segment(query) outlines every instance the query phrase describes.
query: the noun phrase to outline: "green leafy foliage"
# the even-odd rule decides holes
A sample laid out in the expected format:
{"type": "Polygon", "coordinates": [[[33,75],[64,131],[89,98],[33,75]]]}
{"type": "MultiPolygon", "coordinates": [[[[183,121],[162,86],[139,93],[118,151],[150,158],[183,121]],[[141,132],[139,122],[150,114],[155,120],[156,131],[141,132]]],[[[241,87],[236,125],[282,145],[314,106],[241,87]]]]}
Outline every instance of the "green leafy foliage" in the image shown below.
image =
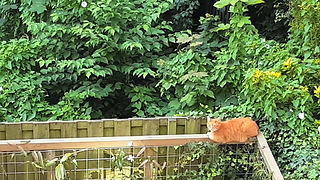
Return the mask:
{"type": "MultiPolygon", "coordinates": [[[[43,173],[50,168],[53,167],[55,168],[55,176],[57,180],[63,180],[68,179],[67,170],[77,168],[78,164],[76,160],[76,158],[77,152],[70,153],[66,153],[60,158],[56,157],[48,158],[50,159],[45,159],[43,153],[39,151],[34,151],[28,152],[24,151],[20,146],[20,148],[22,151],[22,155],[27,158],[27,157],[31,156],[32,161],[27,161],[24,163],[29,163],[39,170],[43,173]]],[[[12,154],[12,158],[14,154],[12,154]]]]}
{"type": "Polygon", "coordinates": [[[287,178],[304,177],[319,179],[318,162],[314,160],[314,153],[318,156],[319,142],[319,135],[316,131],[320,108],[319,55],[319,0],[306,0],[292,1],[289,6],[292,17],[289,39],[287,43],[281,43],[260,37],[249,16],[245,16],[248,12],[248,6],[260,4],[262,0],[220,0],[215,3],[215,7],[223,8],[232,13],[230,22],[223,24],[214,16],[207,14],[200,19],[199,31],[195,32],[187,29],[193,28],[191,15],[199,5],[197,1],[123,0],[89,1],[83,6],[81,1],[54,1],[32,0],[28,1],[9,0],[0,2],[0,121],[14,122],[19,121],[69,120],[80,119],[98,119],[108,117],[153,116],[174,115],[210,115],[231,118],[241,116],[250,116],[256,119],[270,141],[277,159],[287,178]]]}
{"type": "MultiPolygon", "coordinates": [[[[319,149],[319,135],[316,131],[315,120],[320,117],[318,112],[319,106],[318,94],[319,89],[318,72],[320,68],[316,52],[318,48],[302,38],[309,38],[314,34],[308,29],[299,29],[292,27],[290,31],[292,33],[288,44],[282,44],[272,41],[267,41],[257,36],[256,30],[246,18],[242,17],[246,9],[245,3],[241,4],[237,3],[230,3],[230,10],[234,13],[230,21],[229,48],[225,52],[220,54],[227,59],[234,59],[240,62],[240,77],[231,82],[236,83],[233,89],[239,88],[235,95],[240,103],[237,107],[233,106],[226,106],[213,113],[215,116],[226,116],[232,118],[233,113],[239,116],[247,116],[248,114],[260,120],[260,126],[273,144],[272,148],[280,164],[281,168],[289,172],[284,176],[289,179],[294,179],[298,177],[307,177],[311,179],[316,179],[320,176],[314,169],[317,165],[313,158],[313,152],[317,156],[318,152],[313,149],[319,149]],[[298,169],[308,169],[313,172],[311,177],[301,171],[295,171],[298,169]],[[301,49],[302,43],[308,43],[308,48],[301,49]],[[304,30],[304,36],[301,35],[304,30]]],[[[310,16],[304,16],[303,18],[299,16],[292,21],[297,24],[307,22],[310,16]]],[[[300,13],[295,7],[302,7],[297,3],[292,10],[295,15],[300,13]]]]}
{"type": "MultiPolygon", "coordinates": [[[[173,1],[163,1],[153,0],[148,2],[142,1],[103,1],[87,2],[87,6],[82,6],[80,1],[36,1],[29,2],[11,1],[1,3],[1,18],[5,20],[0,29],[8,34],[0,37],[4,40],[12,37],[12,41],[2,41],[0,66],[1,76],[0,84],[4,91],[0,94],[3,121],[57,120],[89,119],[94,118],[128,116],[137,115],[142,116],[163,114],[157,107],[161,99],[153,106],[144,108],[148,113],[141,112],[135,103],[129,103],[131,98],[139,96],[133,92],[143,86],[149,94],[158,91],[152,87],[156,80],[156,66],[155,62],[163,53],[163,49],[168,47],[174,40],[167,35],[172,29],[168,22],[161,19],[160,16],[172,7],[173,1]],[[20,7],[19,16],[9,16],[16,11],[16,6],[20,7]],[[23,32],[24,38],[18,39],[22,34],[10,32],[23,32]],[[12,25],[20,21],[25,23],[12,25]],[[133,109],[138,109],[132,114],[133,109]],[[116,100],[118,105],[114,106],[116,100]]],[[[153,101],[149,97],[144,103],[153,101]]]]}
{"type": "Polygon", "coordinates": [[[182,152],[178,162],[176,170],[177,174],[169,177],[169,179],[178,179],[186,176],[192,179],[198,180],[207,179],[262,179],[271,179],[271,174],[269,174],[266,168],[264,163],[259,159],[259,153],[254,151],[255,146],[253,144],[249,145],[228,145],[228,147],[222,146],[218,146],[215,144],[207,143],[190,143],[187,148],[177,147],[177,150],[180,150],[182,152]],[[195,170],[189,169],[187,165],[198,162],[202,162],[198,167],[199,169],[195,170]]]}
{"type": "Polygon", "coordinates": [[[304,59],[313,58],[320,58],[320,48],[319,44],[320,40],[319,35],[319,24],[316,20],[320,15],[318,11],[320,4],[319,0],[300,0],[292,2],[292,13],[293,19],[290,25],[291,25],[290,34],[292,41],[291,47],[294,51],[299,57],[303,57],[304,59]]]}

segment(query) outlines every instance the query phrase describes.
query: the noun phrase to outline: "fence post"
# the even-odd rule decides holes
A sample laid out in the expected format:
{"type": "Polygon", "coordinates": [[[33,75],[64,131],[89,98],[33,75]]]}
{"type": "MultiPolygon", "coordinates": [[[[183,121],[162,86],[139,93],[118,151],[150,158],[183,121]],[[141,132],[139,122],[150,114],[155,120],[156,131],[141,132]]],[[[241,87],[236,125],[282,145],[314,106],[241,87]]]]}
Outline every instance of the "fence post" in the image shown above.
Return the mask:
{"type": "Polygon", "coordinates": [[[264,136],[260,131],[257,137],[257,145],[267,167],[269,171],[272,175],[272,179],[275,180],[284,180],[284,179],[276,162],[274,158],[266,140],[264,136]]]}

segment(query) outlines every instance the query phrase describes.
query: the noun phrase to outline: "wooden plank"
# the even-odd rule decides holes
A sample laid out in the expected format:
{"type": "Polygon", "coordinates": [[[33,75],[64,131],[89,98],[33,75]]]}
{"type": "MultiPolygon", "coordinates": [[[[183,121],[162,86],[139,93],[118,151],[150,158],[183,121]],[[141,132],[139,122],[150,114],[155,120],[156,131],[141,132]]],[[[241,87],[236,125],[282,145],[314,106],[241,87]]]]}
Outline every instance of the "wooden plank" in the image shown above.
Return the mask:
{"type": "Polygon", "coordinates": [[[114,136],[130,136],[131,134],[131,125],[130,121],[126,120],[115,120],[114,123],[114,136]]]}
{"type": "Polygon", "coordinates": [[[159,119],[154,119],[156,120],[144,120],[143,125],[143,135],[158,135],[159,133],[159,119]]]}
{"type": "Polygon", "coordinates": [[[5,131],[6,129],[6,124],[5,123],[1,123],[0,126],[0,131],[5,131]]]}
{"type": "MultiPolygon", "coordinates": [[[[88,121],[88,137],[103,137],[103,121],[88,121]]],[[[89,151],[88,154],[88,159],[97,159],[99,160],[102,156],[103,158],[103,151],[99,151],[99,149],[97,153],[97,151],[89,151]]],[[[97,163],[97,161],[90,161],[89,161],[87,169],[96,169],[103,168],[103,165],[104,167],[103,161],[98,161],[100,163],[97,163]]],[[[92,175],[90,178],[94,179],[98,179],[99,177],[99,173],[92,173],[92,175]]]]}
{"type": "Polygon", "coordinates": [[[131,121],[131,136],[142,136],[143,134],[143,120],[133,120],[135,121],[131,121]]]}
{"type": "Polygon", "coordinates": [[[114,128],[104,128],[104,135],[102,136],[107,137],[113,137],[114,135],[114,128]]]}
{"type": "Polygon", "coordinates": [[[178,118],[174,117],[177,119],[177,125],[185,126],[185,121],[189,118],[178,118]]]}
{"type": "Polygon", "coordinates": [[[87,127],[88,121],[77,121],[77,137],[88,137],[87,127]]]}
{"type": "MultiPolygon", "coordinates": [[[[49,134],[49,127],[50,127],[48,122],[35,122],[33,125],[33,138],[36,139],[48,139],[50,137],[49,134]]],[[[37,169],[34,167],[35,170],[39,170],[35,172],[35,179],[37,179],[38,178],[39,180],[43,179],[47,179],[47,178],[46,174],[42,174],[39,169],[37,169]]],[[[25,150],[27,149],[22,148],[25,150]]]]}
{"type": "Polygon", "coordinates": [[[144,120],[140,119],[137,119],[133,120],[127,120],[131,122],[131,127],[142,127],[143,125],[144,120]]]}
{"type": "MultiPolygon", "coordinates": [[[[34,126],[32,122],[25,122],[21,124],[22,130],[22,139],[33,139],[33,126],[34,126]]],[[[30,163],[26,163],[22,165],[24,170],[24,172],[28,172],[27,175],[26,173],[22,179],[29,180],[33,179],[37,179],[34,174],[34,170],[36,170],[36,168],[30,163]]],[[[27,157],[23,157],[23,160],[20,162],[32,162],[35,160],[32,157],[28,156],[27,157]]]]}
{"type": "Polygon", "coordinates": [[[103,123],[104,127],[104,131],[103,129],[104,133],[103,136],[106,137],[110,137],[114,136],[114,120],[105,120],[103,121],[104,125],[103,123]]]}
{"type": "MultiPolygon", "coordinates": [[[[22,131],[21,124],[7,123],[6,126],[6,138],[10,140],[18,139],[22,139],[22,131]]],[[[18,177],[13,173],[16,172],[16,168],[15,164],[8,164],[6,166],[6,172],[8,173],[7,178],[7,180],[14,180],[18,177]]],[[[7,156],[5,160],[7,163],[12,162],[14,162],[18,159],[15,157],[7,156]]],[[[20,166],[19,171],[21,171],[23,170],[23,166],[20,166]]],[[[19,178],[22,179],[23,179],[23,176],[20,175],[19,178]]],[[[20,156],[19,160],[22,160],[20,156]]]]}
{"type": "Polygon", "coordinates": [[[6,125],[6,138],[7,140],[20,139],[22,138],[22,131],[21,124],[17,124],[9,123],[7,124],[6,125]]]}
{"type": "MultiPolygon", "coordinates": [[[[151,120],[148,119],[144,120],[143,121],[143,134],[144,136],[151,135],[158,135],[159,133],[159,129],[160,123],[159,119],[155,119],[151,120]]],[[[150,157],[149,159],[149,160],[144,166],[144,179],[149,180],[153,179],[153,162],[150,161],[150,157]]],[[[154,152],[158,152],[158,148],[147,148],[145,152],[145,157],[149,157],[153,156],[154,154],[154,152]]],[[[155,160],[158,161],[158,159],[155,160]]]]}
{"type": "Polygon", "coordinates": [[[114,120],[106,120],[102,121],[104,122],[104,128],[113,128],[114,126],[114,120]]]}
{"type": "Polygon", "coordinates": [[[66,138],[70,138],[77,137],[77,123],[73,122],[62,122],[64,123],[60,123],[61,127],[61,137],[66,138]]]}
{"type": "MultiPolygon", "coordinates": [[[[6,138],[6,131],[0,131],[0,140],[5,140],[6,138]]],[[[1,126],[1,125],[0,124],[0,126],[1,126]]]]}
{"type": "Polygon", "coordinates": [[[88,121],[86,120],[78,120],[80,121],[76,121],[78,129],[86,129],[87,127],[87,125],[88,121]]]}
{"type": "Polygon", "coordinates": [[[168,118],[168,133],[166,134],[171,135],[177,134],[177,122],[176,118],[168,118]]]}
{"type": "Polygon", "coordinates": [[[168,129],[167,131],[168,127],[169,126],[165,126],[160,124],[159,129],[159,135],[167,135],[168,129]]]}
{"type": "Polygon", "coordinates": [[[62,134],[61,131],[63,124],[64,123],[58,122],[49,122],[49,137],[52,138],[58,138],[65,137],[60,134],[62,134]]]}
{"type": "MultiPolygon", "coordinates": [[[[55,180],[55,168],[52,166],[47,169],[49,171],[45,174],[47,174],[47,178],[45,179],[50,180],[55,180]]],[[[50,150],[46,153],[46,159],[50,160],[55,158],[56,156],[55,157],[55,152],[50,150]]]]}
{"type": "Polygon", "coordinates": [[[200,129],[201,123],[200,125],[200,120],[194,118],[190,118],[186,120],[186,125],[185,130],[186,132],[184,133],[189,134],[198,134],[200,133],[200,129]]]}
{"type": "Polygon", "coordinates": [[[22,138],[25,139],[32,139],[33,137],[33,123],[27,122],[29,123],[22,123],[21,125],[22,131],[21,129],[22,133],[22,138]]]}
{"type": "MultiPolygon", "coordinates": [[[[84,138],[88,137],[88,121],[84,120],[80,121],[78,121],[76,122],[77,126],[77,137],[80,138],[84,138]]],[[[79,162],[78,163],[78,169],[86,169],[86,161],[81,161],[79,162]]],[[[85,177],[86,171],[80,171],[76,173],[77,178],[78,177],[82,177],[81,178],[85,177]]],[[[79,153],[77,156],[77,158],[82,159],[86,159],[87,154],[85,153],[79,153]]]]}
{"type": "Polygon", "coordinates": [[[168,118],[159,118],[159,135],[167,135],[168,133],[168,118]]]}
{"type": "Polygon", "coordinates": [[[142,126],[137,126],[135,127],[131,127],[131,136],[142,136],[143,134],[143,130],[142,126]]]}
{"type": "Polygon", "coordinates": [[[265,138],[261,132],[260,131],[257,137],[257,144],[260,152],[269,171],[272,175],[272,179],[275,180],[282,180],[284,179],[276,162],[269,147],[267,142],[265,138]]]}
{"type": "Polygon", "coordinates": [[[22,130],[23,131],[33,131],[33,122],[23,122],[22,124],[21,122],[22,130]]]}
{"type": "MultiPolygon", "coordinates": [[[[144,164],[144,179],[147,180],[152,180],[153,178],[153,163],[150,158],[149,158],[148,162],[144,164]]],[[[144,156],[146,157],[150,157],[154,156],[154,152],[155,152],[153,148],[146,148],[146,151],[143,153],[145,153],[144,156]]]]}
{"type": "Polygon", "coordinates": [[[107,148],[128,147],[128,145],[133,147],[156,146],[170,146],[181,145],[192,142],[211,141],[206,134],[189,134],[187,135],[164,135],[142,136],[130,136],[108,137],[102,137],[82,138],[44,139],[33,139],[27,140],[23,139],[19,140],[4,140],[0,141],[0,151],[20,151],[19,146],[26,151],[35,150],[48,150],[61,149],[59,150],[68,149],[77,149],[96,148],[103,147],[107,148]]]}
{"type": "Polygon", "coordinates": [[[33,138],[36,139],[45,139],[49,138],[49,123],[45,122],[38,122],[33,124],[33,138]]]}
{"type": "Polygon", "coordinates": [[[160,118],[159,117],[160,122],[160,126],[167,126],[168,124],[168,118],[162,118],[164,117],[160,118]]]}
{"type": "Polygon", "coordinates": [[[200,133],[202,134],[206,134],[208,132],[207,123],[207,119],[205,118],[201,118],[201,122],[200,133]]]}
{"type": "Polygon", "coordinates": [[[103,122],[101,121],[89,121],[88,124],[88,137],[103,137],[103,122]]]}
{"type": "MultiPolygon", "coordinates": [[[[168,120],[168,133],[166,134],[171,135],[176,135],[177,133],[177,119],[173,117],[169,117],[168,120]]],[[[174,162],[175,158],[175,157],[168,156],[175,153],[174,149],[169,147],[167,147],[166,154],[166,163],[169,164],[169,162],[174,162]]],[[[173,175],[174,173],[174,169],[172,168],[167,168],[165,169],[166,171],[166,175],[173,175]]]]}
{"type": "Polygon", "coordinates": [[[185,125],[186,127],[186,122],[187,118],[183,119],[177,119],[177,129],[176,133],[179,134],[186,134],[185,127],[186,129],[185,125]]]}

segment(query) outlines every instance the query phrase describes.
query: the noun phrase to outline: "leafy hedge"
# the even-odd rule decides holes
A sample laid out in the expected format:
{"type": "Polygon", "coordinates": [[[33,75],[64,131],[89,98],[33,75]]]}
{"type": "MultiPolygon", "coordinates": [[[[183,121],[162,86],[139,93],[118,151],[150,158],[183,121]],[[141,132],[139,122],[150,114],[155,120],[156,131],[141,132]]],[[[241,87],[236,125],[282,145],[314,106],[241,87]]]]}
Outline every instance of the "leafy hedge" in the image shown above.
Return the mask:
{"type": "MultiPolygon", "coordinates": [[[[228,8],[232,14],[230,22],[226,24],[220,24],[216,17],[208,14],[200,19],[199,32],[189,31],[191,19],[180,26],[178,22],[186,16],[183,11],[189,7],[197,7],[197,3],[193,0],[186,7],[186,1],[135,0],[79,1],[49,1],[33,0],[27,1],[9,0],[0,2],[0,36],[1,40],[0,53],[0,121],[10,121],[94,119],[113,117],[180,115],[210,115],[228,118],[239,116],[251,116],[258,120],[259,125],[268,137],[283,172],[288,179],[320,179],[319,171],[320,143],[317,131],[320,105],[320,44],[317,18],[320,5],[319,0],[302,0],[289,2],[291,18],[288,43],[282,43],[260,37],[248,16],[244,16],[248,11],[247,6],[262,3],[262,0],[220,0],[214,5],[218,8],[228,8]]],[[[187,14],[192,14],[190,8],[187,14]]]]}
{"type": "Polygon", "coordinates": [[[161,101],[156,101],[152,107],[145,107],[148,102],[154,102],[152,95],[157,91],[153,88],[156,83],[156,61],[162,56],[173,50],[167,47],[175,40],[167,34],[173,30],[168,22],[161,19],[161,15],[172,7],[173,1],[124,1],[94,1],[83,4],[79,1],[36,1],[24,2],[16,1],[12,2],[8,1],[2,2],[1,14],[5,22],[1,27],[4,40],[11,36],[11,32],[17,32],[21,34],[13,34],[10,40],[2,41],[1,56],[1,73],[5,79],[0,80],[4,91],[1,94],[1,105],[4,112],[3,118],[7,121],[52,120],[58,119],[65,120],[125,116],[133,116],[133,112],[140,116],[159,114],[158,106],[161,101]],[[139,98],[139,94],[145,97],[140,100],[146,104],[135,103],[135,99],[139,98]],[[21,14],[17,17],[11,17],[13,13],[21,14]],[[12,26],[14,22],[21,22],[17,26],[12,26]],[[150,112],[145,113],[141,109],[150,112]],[[147,98],[149,92],[151,96],[147,98]]]}

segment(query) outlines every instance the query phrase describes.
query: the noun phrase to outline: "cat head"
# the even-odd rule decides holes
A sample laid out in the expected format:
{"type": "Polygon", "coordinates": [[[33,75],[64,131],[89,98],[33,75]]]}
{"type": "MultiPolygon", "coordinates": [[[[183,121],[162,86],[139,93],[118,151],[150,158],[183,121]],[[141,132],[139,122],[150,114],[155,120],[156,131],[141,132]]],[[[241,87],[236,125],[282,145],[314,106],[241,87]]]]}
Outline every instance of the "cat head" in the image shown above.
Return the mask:
{"type": "Polygon", "coordinates": [[[210,131],[213,132],[218,130],[221,124],[221,119],[219,118],[213,119],[208,116],[207,119],[207,126],[210,131]]]}

